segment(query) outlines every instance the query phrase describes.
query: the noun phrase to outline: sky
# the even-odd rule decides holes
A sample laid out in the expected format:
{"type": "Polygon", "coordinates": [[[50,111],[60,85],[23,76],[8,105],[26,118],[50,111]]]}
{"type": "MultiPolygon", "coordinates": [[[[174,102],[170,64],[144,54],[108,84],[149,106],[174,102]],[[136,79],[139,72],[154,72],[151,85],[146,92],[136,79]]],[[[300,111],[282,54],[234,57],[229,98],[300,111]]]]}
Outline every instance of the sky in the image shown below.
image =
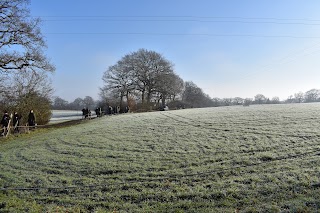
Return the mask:
{"type": "Polygon", "coordinates": [[[32,17],[38,17],[42,19],[41,29],[47,43],[46,55],[56,67],[56,71],[51,77],[56,96],[60,97],[70,102],[79,97],[90,96],[97,100],[99,96],[99,88],[103,86],[102,77],[107,68],[113,65],[125,55],[136,51],[142,48],[158,52],[174,64],[174,71],[185,81],[192,81],[211,97],[226,98],[240,97],[245,98],[252,98],[257,94],[262,94],[270,98],[276,96],[283,100],[298,92],[305,92],[313,88],[320,89],[320,1],[316,0],[301,1],[297,0],[153,0],[31,0],[30,8],[32,17]]]}

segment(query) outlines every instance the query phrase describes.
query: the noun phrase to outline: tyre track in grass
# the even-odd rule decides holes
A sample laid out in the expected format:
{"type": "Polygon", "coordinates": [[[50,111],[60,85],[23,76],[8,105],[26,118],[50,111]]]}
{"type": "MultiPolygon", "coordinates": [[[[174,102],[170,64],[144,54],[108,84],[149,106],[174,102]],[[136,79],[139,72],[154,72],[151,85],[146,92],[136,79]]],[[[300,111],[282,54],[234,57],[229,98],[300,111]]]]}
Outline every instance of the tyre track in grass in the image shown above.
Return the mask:
{"type": "MultiPolygon", "coordinates": [[[[174,117],[161,113],[161,115],[176,121],[185,123],[187,125],[203,129],[211,130],[212,129],[216,130],[216,132],[224,133],[227,132],[231,132],[240,134],[243,132],[252,134],[257,135],[261,134],[261,133],[253,131],[247,132],[249,131],[237,131],[215,128],[208,127],[198,124],[194,124],[195,122],[199,123],[200,121],[188,118],[171,113],[167,112],[168,114],[176,116],[183,119],[190,120],[186,121],[180,120],[174,117]],[[193,121],[191,122],[188,121],[193,121]]],[[[307,139],[320,139],[320,135],[315,135],[315,137],[311,136],[305,137],[305,135],[302,139],[301,136],[293,135],[289,135],[291,136],[299,139],[303,141],[307,139]]],[[[265,132],[262,135],[269,139],[272,137],[268,137],[268,135],[279,136],[280,138],[285,137],[288,135],[276,134],[270,134],[265,132]]],[[[265,150],[261,150],[262,152],[266,152],[274,150],[282,147],[284,146],[279,144],[278,146],[274,146],[269,148],[265,150]]],[[[287,149],[291,149],[295,148],[298,149],[306,147],[306,145],[301,145],[303,146],[286,146],[287,149]]],[[[313,145],[308,144],[308,147],[316,147],[320,146],[316,143],[311,144],[313,145]]],[[[256,152],[260,150],[249,150],[247,151],[243,151],[246,152],[256,152]]],[[[298,142],[294,142],[295,145],[298,142]]],[[[239,152],[240,155],[243,152],[239,152]]]]}
{"type": "MultiPolygon", "coordinates": [[[[91,206],[102,207],[102,203],[109,202],[131,202],[140,205],[146,202],[151,202],[155,201],[170,204],[181,201],[198,202],[195,198],[199,198],[209,203],[216,200],[216,192],[225,193],[229,190],[235,190],[245,194],[248,193],[254,193],[253,196],[261,194],[256,190],[264,190],[265,181],[262,177],[275,169],[284,168],[283,174],[290,174],[292,169],[296,169],[300,164],[306,167],[307,160],[311,158],[315,160],[319,159],[319,152],[310,148],[304,156],[300,153],[295,155],[291,154],[287,155],[287,151],[282,154],[286,154],[286,160],[277,159],[281,156],[245,165],[237,165],[237,168],[228,165],[223,168],[212,168],[208,170],[197,171],[191,170],[185,174],[172,174],[171,170],[166,170],[167,174],[158,174],[158,176],[148,176],[150,175],[131,177],[113,177],[106,175],[104,179],[98,179],[90,184],[89,182],[79,183],[74,182],[68,186],[64,186],[52,184],[53,187],[40,188],[40,187],[31,189],[27,187],[22,187],[21,196],[29,195],[37,202],[48,204],[66,205],[70,206],[75,205],[81,205],[80,201],[90,203],[91,206]],[[249,180],[252,174],[257,174],[260,178],[252,182],[256,188],[254,192],[246,187],[250,185],[235,181],[249,180]],[[205,188],[204,193],[197,193],[194,186],[202,186],[205,188]],[[174,191],[180,186],[185,187],[185,191],[174,191]],[[234,179],[238,177],[242,177],[245,179],[234,179]],[[132,194],[133,191],[140,195],[132,194]],[[295,162],[294,167],[290,165],[295,162]]],[[[292,186],[289,185],[284,181],[279,190],[286,191],[290,191],[292,186]]],[[[276,183],[270,182],[269,189],[275,193],[278,189],[276,183]]],[[[313,190],[315,187],[312,185],[299,188],[298,190],[313,190]]],[[[67,139],[65,146],[72,147],[72,143],[69,143],[67,139]]],[[[53,148],[59,148],[56,143],[53,148]]],[[[259,146],[257,150],[250,150],[255,152],[259,151],[259,146]]],[[[96,145],[101,148],[101,144],[97,143],[96,145]]],[[[188,124],[182,124],[185,126],[191,126],[188,124]]],[[[82,148],[81,143],[78,149],[82,148]]],[[[64,143],[62,140],[58,142],[64,143]]],[[[190,134],[193,137],[197,136],[190,134]]],[[[231,134],[227,132],[224,134],[231,134]]],[[[187,155],[190,153],[183,153],[187,155]]],[[[274,175],[278,177],[281,175],[274,175]]],[[[298,175],[297,177],[303,177],[298,175]]],[[[293,184],[299,184],[299,182],[293,184]]]]}
{"type": "MultiPolygon", "coordinates": [[[[289,151],[287,150],[293,151],[293,149],[296,151],[300,152],[302,147],[303,148],[312,148],[312,150],[316,150],[316,153],[320,148],[319,146],[316,142],[311,145],[310,144],[306,145],[296,146],[297,145],[289,146],[290,145],[285,146],[285,149],[283,149],[284,146],[279,144],[279,145],[267,148],[268,149],[261,150],[250,150],[242,151],[234,153],[237,158],[240,154],[242,158],[243,157],[249,157],[253,155],[256,155],[258,151],[262,153],[267,153],[271,151],[276,150],[279,152],[277,153],[284,153],[289,151]],[[248,155],[243,155],[243,153],[248,153],[248,155]]],[[[163,115],[168,118],[169,118],[178,122],[183,122],[186,124],[199,128],[203,128],[203,126],[194,123],[196,122],[200,122],[193,119],[190,119],[183,116],[179,116],[172,113],[166,112],[167,113],[171,115],[175,115],[175,116],[184,118],[189,121],[182,121],[184,120],[179,119],[166,115],[163,113],[160,114],[163,115]],[[191,122],[193,123],[189,122],[190,121],[193,121],[191,122]]],[[[231,162],[235,159],[229,159],[231,160],[215,162],[218,164],[220,164],[228,162],[231,162]]],[[[210,159],[204,159],[205,161],[209,161],[207,165],[212,165],[212,162],[211,164],[210,159]]],[[[214,155],[220,154],[221,153],[216,151],[214,155]]],[[[283,136],[278,134],[274,134],[277,136],[283,136]]],[[[209,128],[204,128],[210,130],[211,130],[210,126],[209,128]]],[[[281,158],[283,157],[279,156],[275,158],[281,158]]],[[[251,132],[250,133],[254,134],[257,132],[251,132]]],[[[304,140],[299,137],[298,136],[299,139],[304,140]]],[[[255,159],[259,161],[259,158],[255,159]]],[[[297,142],[293,143],[296,144],[297,142]]]]}
{"type": "MultiPolygon", "coordinates": [[[[315,138],[319,139],[320,137],[320,135],[318,134],[306,135],[300,135],[284,134],[267,132],[259,131],[261,132],[242,130],[232,130],[224,128],[217,128],[212,126],[216,123],[214,123],[204,122],[183,116],[172,113],[167,111],[166,114],[165,113],[161,113],[161,115],[177,121],[180,122],[191,125],[195,127],[199,127],[210,130],[221,131],[229,132],[244,133],[260,134],[265,135],[271,135],[283,137],[294,137],[308,139],[315,138]],[[184,121],[180,119],[174,118],[173,116],[187,120],[189,121],[184,121]],[[200,124],[192,124],[194,123],[200,123],[200,124]],[[200,125],[202,124],[206,124],[204,125],[200,125]],[[165,115],[167,114],[169,114],[170,115],[165,115]],[[193,123],[189,123],[192,122],[194,122],[193,123]]],[[[247,128],[250,129],[254,129],[252,128],[247,128]]]]}
{"type": "MultiPolygon", "coordinates": [[[[117,180],[124,181],[120,185],[124,184],[133,183],[141,183],[157,181],[177,181],[177,182],[181,181],[181,178],[196,177],[196,176],[201,177],[201,176],[205,177],[223,172],[240,169],[244,169],[260,165],[271,164],[275,162],[286,160],[291,160],[300,159],[306,157],[320,157],[320,147],[319,149],[296,155],[281,156],[281,157],[270,159],[267,161],[263,161],[250,164],[246,165],[233,166],[232,168],[222,168],[204,172],[199,172],[191,174],[184,174],[168,175],[163,177],[153,178],[146,178],[144,179],[140,178],[139,180],[135,179],[134,180],[130,179],[126,179],[126,180],[118,178],[112,180],[117,180]]],[[[109,185],[114,187],[114,184],[101,184],[95,185],[94,183],[93,185],[81,186],[82,187],[76,186],[50,187],[26,187],[4,188],[0,188],[0,191],[25,191],[42,190],[42,189],[46,190],[53,189],[51,190],[60,189],[64,189],[87,188],[95,188],[104,187],[109,185]]],[[[246,174],[249,172],[241,171],[241,173],[246,174]]],[[[117,185],[120,183],[116,183],[115,185],[117,185]]]]}
{"type": "MultiPolygon", "coordinates": [[[[223,161],[215,162],[221,165],[222,163],[226,164],[224,163],[229,163],[233,161],[233,159],[231,159],[227,161],[223,161]]],[[[272,150],[270,149],[266,150],[261,151],[263,152],[266,152],[272,150]]],[[[288,147],[291,148],[298,148],[296,146],[294,147],[288,147]]],[[[173,171],[171,170],[165,170],[169,172],[169,171],[173,171]]],[[[251,150],[251,152],[255,151],[256,150],[251,150]]],[[[208,163],[211,165],[212,165],[212,163],[208,163]]],[[[202,165],[204,164],[200,165],[198,166],[204,166],[202,165]]],[[[187,124],[190,125],[190,123],[187,124]]],[[[185,153],[188,154],[190,153],[185,153]]],[[[277,148],[276,146],[275,148],[277,148]]],[[[259,160],[258,158],[257,160],[259,160]]],[[[210,162],[210,159],[209,160],[210,162]]]]}

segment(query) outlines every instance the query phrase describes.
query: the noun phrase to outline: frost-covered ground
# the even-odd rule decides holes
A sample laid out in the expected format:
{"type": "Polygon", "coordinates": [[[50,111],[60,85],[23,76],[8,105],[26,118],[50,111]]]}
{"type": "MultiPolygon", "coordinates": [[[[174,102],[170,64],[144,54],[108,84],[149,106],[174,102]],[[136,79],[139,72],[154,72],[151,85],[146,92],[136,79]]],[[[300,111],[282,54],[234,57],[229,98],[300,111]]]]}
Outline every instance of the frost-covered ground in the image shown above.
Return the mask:
{"type": "Polygon", "coordinates": [[[130,114],[105,117],[84,122],[80,125],[52,130],[41,130],[0,142],[0,188],[13,188],[13,191],[0,191],[0,211],[13,208],[23,211],[27,208],[31,212],[153,212],[318,212],[320,208],[320,104],[293,104],[291,105],[271,105],[242,107],[227,107],[130,114]],[[23,186],[24,190],[17,190],[23,186]]]}

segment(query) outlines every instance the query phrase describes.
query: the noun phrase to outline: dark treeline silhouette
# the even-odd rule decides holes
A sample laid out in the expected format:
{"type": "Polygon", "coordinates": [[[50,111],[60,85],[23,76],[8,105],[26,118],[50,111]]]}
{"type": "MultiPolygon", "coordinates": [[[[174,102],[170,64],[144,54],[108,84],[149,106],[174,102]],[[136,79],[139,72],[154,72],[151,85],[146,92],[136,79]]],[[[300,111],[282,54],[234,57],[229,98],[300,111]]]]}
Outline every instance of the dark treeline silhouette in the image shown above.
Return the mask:
{"type": "Polygon", "coordinates": [[[270,104],[276,104],[297,103],[305,103],[320,102],[320,90],[318,89],[312,89],[304,93],[302,92],[295,93],[294,95],[290,95],[286,100],[282,100],[282,102],[277,96],[270,98],[267,97],[262,94],[258,94],[256,95],[252,98],[242,98],[238,97],[232,98],[213,98],[212,101],[211,106],[217,107],[220,106],[227,106],[240,105],[247,106],[251,105],[270,104]]]}
{"type": "MultiPolygon", "coordinates": [[[[174,99],[168,100],[166,105],[170,109],[193,108],[214,107],[243,105],[244,106],[267,104],[275,104],[298,103],[305,103],[320,102],[320,90],[316,89],[312,89],[304,93],[300,92],[290,96],[285,100],[280,100],[277,96],[270,98],[267,97],[262,94],[258,94],[251,98],[243,98],[239,97],[231,98],[212,98],[203,92],[203,90],[194,83],[190,81],[184,82],[183,89],[179,95],[174,99]]],[[[143,107],[142,103],[132,97],[129,100],[129,104],[123,100],[122,101],[121,108],[118,98],[108,99],[108,102],[101,100],[96,102],[91,96],[87,96],[83,99],[78,97],[73,102],[69,102],[59,97],[54,98],[51,108],[57,110],[81,110],[84,108],[101,108],[105,114],[110,114],[121,113],[131,111],[138,111],[143,107]]],[[[150,105],[152,110],[165,110],[159,106],[159,102],[156,98],[150,105]]]]}
{"type": "Polygon", "coordinates": [[[92,97],[88,96],[82,99],[83,98],[76,98],[74,101],[70,102],[61,98],[57,96],[55,97],[54,97],[52,102],[51,109],[56,110],[82,110],[83,108],[87,108],[92,109],[100,105],[99,103],[95,101],[92,97]]]}

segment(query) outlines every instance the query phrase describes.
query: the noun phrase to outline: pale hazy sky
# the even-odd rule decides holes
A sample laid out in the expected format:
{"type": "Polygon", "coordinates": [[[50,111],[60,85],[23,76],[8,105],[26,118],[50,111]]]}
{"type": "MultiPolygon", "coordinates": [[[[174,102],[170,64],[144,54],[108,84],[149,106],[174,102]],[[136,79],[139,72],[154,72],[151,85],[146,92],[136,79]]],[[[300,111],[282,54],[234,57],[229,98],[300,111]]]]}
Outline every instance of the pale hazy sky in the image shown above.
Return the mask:
{"type": "Polygon", "coordinates": [[[43,19],[42,31],[47,41],[48,47],[46,54],[56,66],[57,70],[52,77],[55,94],[69,101],[73,101],[77,97],[91,96],[97,100],[103,72],[109,67],[114,64],[126,54],[142,48],[156,51],[175,64],[175,71],[186,81],[192,81],[212,97],[253,97],[260,92],[270,98],[277,96],[283,99],[299,91],[305,92],[314,88],[320,89],[320,1],[316,0],[196,0],[61,0],[31,0],[31,12],[33,16],[43,19]]]}

